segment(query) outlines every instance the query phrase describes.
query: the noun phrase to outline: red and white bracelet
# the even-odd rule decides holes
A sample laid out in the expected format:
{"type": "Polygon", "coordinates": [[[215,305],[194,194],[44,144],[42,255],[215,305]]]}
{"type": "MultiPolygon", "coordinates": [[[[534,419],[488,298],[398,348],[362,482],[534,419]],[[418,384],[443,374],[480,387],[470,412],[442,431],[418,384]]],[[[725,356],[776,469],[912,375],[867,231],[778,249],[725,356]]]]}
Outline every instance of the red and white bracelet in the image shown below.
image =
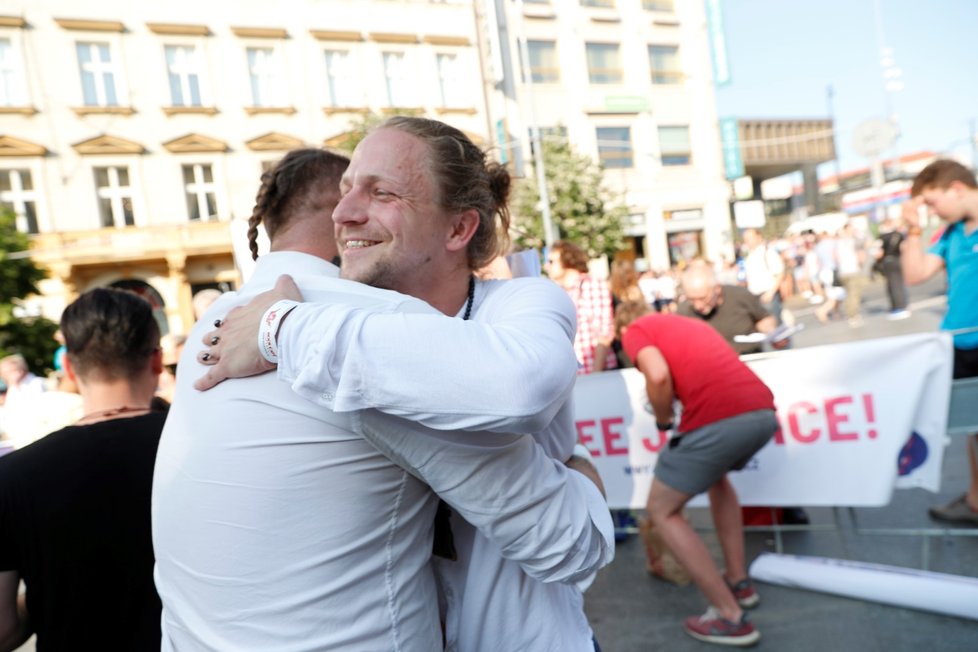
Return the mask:
{"type": "Polygon", "coordinates": [[[283,299],[276,302],[263,314],[260,324],[258,335],[258,348],[263,358],[273,364],[278,364],[277,334],[282,319],[301,302],[283,299]]]}

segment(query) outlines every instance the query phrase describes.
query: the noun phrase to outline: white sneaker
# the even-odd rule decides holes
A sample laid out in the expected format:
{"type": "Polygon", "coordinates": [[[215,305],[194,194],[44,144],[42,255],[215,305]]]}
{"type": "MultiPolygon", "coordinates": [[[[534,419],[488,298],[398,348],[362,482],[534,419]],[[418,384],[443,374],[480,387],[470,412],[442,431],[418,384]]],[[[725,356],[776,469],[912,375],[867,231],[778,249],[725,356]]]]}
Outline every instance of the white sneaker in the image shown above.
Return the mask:
{"type": "Polygon", "coordinates": [[[909,318],[911,315],[911,311],[904,309],[890,312],[886,317],[887,320],[901,320],[909,318]]]}

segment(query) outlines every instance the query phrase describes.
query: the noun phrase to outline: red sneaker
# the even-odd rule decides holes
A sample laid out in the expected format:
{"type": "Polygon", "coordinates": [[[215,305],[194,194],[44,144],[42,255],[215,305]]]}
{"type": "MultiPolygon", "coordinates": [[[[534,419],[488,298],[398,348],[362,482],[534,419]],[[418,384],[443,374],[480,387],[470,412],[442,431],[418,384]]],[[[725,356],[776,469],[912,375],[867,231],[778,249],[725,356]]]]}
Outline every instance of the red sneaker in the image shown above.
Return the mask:
{"type": "Polygon", "coordinates": [[[727,583],[742,609],[751,609],[757,606],[760,601],[759,595],[753,586],[752,582],[748,577],[734,584],[727,583]]]}
{"type": "Polygon", "coordinates": [[[711,606],[702,616],[687,618],[684,623],[685,631],[692,637],[705,642],[733,646],[750,646],[756,644],[760,639],[760,634],[748,620],[745,613],[739,622],[733,622],[725,619],[711,606]]]}

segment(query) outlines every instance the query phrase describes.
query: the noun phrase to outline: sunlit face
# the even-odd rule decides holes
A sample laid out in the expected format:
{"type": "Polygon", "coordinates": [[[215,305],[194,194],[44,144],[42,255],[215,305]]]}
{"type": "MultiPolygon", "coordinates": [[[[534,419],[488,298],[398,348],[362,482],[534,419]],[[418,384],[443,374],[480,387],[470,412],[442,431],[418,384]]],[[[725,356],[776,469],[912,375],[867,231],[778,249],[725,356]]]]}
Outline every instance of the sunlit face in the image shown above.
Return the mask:
{"type": "Polygon", "coordinates": [[[950,186],[944,189],[932,187],[922,191],[921,196],[925,205],[942,219],[950,223],[958,222],[966,216],[965,194],[964,192],[965,186],[959,182],[952,182],[950,186]]]}
{"type": "Polygon", "coordinates": [[[694,311],[699,314],[705,316],[710,314],[717,307],[721,289],[719,286],[698,285],[684,288],[686,299],[694,311]]]}
{"type": "Polygon", "coordinates": [[[374,131],[357,146],[340,184],[341,199],[333,212],[337,244],[342,258],[341,277],[421,297],[437,267],[432,262],[445,254],[445,241],[451,228],[445,212],[436,203],[436,190],[428,172],[428,148],[419,138],[395,129],[386,128],[374,131]]]}
{"type": "Polygon", "coordinates": [[[0,364],[0,377],[7,385],[14,385],[20,382],[21,379],[26,376],[27,370],[22,367],[16,360],[8,360],[0,364]]]}

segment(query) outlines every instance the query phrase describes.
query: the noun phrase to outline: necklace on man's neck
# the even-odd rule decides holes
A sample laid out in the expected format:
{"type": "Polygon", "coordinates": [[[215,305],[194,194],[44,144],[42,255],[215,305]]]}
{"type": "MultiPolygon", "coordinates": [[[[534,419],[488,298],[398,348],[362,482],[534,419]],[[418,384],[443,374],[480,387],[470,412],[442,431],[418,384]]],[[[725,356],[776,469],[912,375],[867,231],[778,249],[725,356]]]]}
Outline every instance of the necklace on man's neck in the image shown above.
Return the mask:
{"type": "Polygon", "coordinates": [[[474,300],[475,280],[475,276],[470,274],[469,278],[466,303],[465,306],[465,310],[463,316],[463,320],[469,320],[472,311],[474,300]]]}
{"type": "Polygon", "coordinates": [[[147,413],[151,411],[151,406],[142,407],[123,406],[119,407],[95,411],[84,415],[73,425],[88,425],[86,422],[94,423],[112,418],[122,414],[126,414],[147,413]]]}

